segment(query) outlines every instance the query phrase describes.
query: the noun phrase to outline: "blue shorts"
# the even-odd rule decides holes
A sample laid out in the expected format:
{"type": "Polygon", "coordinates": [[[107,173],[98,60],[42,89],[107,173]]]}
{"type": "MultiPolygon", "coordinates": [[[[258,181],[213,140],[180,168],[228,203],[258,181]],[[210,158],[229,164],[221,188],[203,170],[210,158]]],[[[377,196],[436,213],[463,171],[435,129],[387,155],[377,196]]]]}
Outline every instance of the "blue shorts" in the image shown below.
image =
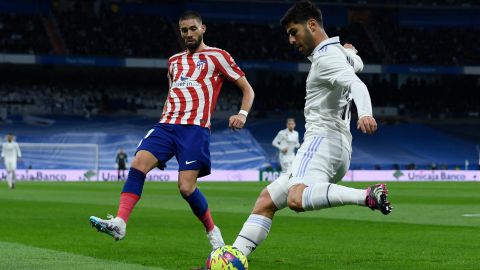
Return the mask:
{"type": "Polygon", "coordinates": [[[149,131],[139,144],[136,151],[144,150],[153,154],[159,160],[159,168],[164,168],[167,161],[175,156],[179,165],[179,171],[188,170],[199,170],[199,177],[209,175],[211,171],[211,165],[209,148],[210,140],[210,129],[195,125],[182,125],[158,123],[149,131]]]}

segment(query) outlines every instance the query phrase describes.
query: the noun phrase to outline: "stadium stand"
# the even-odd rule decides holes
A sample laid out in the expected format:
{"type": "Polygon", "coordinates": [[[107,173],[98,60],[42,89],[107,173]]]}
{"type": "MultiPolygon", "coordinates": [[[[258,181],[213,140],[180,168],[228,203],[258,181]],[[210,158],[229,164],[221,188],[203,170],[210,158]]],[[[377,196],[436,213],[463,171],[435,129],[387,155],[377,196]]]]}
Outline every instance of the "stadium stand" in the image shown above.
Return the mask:
{"type": "MultiPolygon", "coordinates": [[[[464,76],[465,65],[480,66],[479,28],[474,16],[480,7],[458,0],[430,1],[332,1],[323,6],[326,28],[330,36],[339,35],[342,41],[354,43],[366,64],[413,65],[420,68],[433,66],[427,75],[416,70],[382,69],[383,74],[360,74],[370,91],[380,129],[375,138],[376,149],[369,147],[373,139],[357,133],[352,125],[355,139],[351,168],[392,168],[395,164],[403,168],[415,164],[417,168],[426,168],[433,163],[453,168],[458,167],[465,159],[476,160],[475,144],[479,143],[478,129],[480,81],[477,76],[464,76]],[[459,118],[458,124],[431,124],[445,120],[455,123],[459,118]],[[441,72],[444,65],[448,74],[441,72]]],[[[76,143],[81,142],[99,143],[101,168],[112,168],[114,154],[118,147],[124,147],[131,156],[138,141],[158,118],[167,92],[166,70],[151,69],[88,67],[58,67],[54,65],[16,65],[2,64],[0,70],[3,76],[0,85],[0,133],[11,131],[19,134],[19,141],[76,143]],[[71,125],[82,131],[72,137],[71,125]],[[39,126],[35,119],[39,116],[45,126],[39,126]]],[[[26,1],[20,9],[12,0],[0,7],[0,37],[0,53],[21,53],[29,55],[103,57],[122,60],[126,57],[167,58],[182,48],[176,31],[176,17],[183,8],[205,9],[204,2],[187,3],[171,1],[155,5],[135,5],[143,1],[126,2],[120,1],[26,1]]],[[[273,71],[268,69],[252,70],[244,68],[256,92],[256,100],[247,126],[249,131],[234,133],[224,130],[226,117],[238,109],[240,94],[227,82],[218,100],[216,115],[218,122],[213,126],[212,155],[227,156],[229,160],[247,160],[244,168],[259,168],[270,162],[275,166],[276,152],[270,144],[277,131],[283,128],[285,117],[294,116],[297,120],[297,128],[303,133],[302,113],[306,73],[289,70],[273,71]],[[228,140],[248,142],[250,146],[223,144],[228,140]]],[[[291,1],[261,1],[262,8],[271,7],[269,14],[241,8],[249,7],[249,1],[216,1],[211,13],[205,14],[207,44],[227,49],[239,63],[299,64],[307,61],[288,44],[284,31],[278,24],[279,14],[291,1]],[[232,6],[247,13],[231,15],[232,6]]],[[[214,168],[240,168],[232,163],[214,164],[214,168]]],[[[44,162],[33,166],[52,166],[44,162]]],[[[168,168],[177,168],[174,161],[168,168]]]]}

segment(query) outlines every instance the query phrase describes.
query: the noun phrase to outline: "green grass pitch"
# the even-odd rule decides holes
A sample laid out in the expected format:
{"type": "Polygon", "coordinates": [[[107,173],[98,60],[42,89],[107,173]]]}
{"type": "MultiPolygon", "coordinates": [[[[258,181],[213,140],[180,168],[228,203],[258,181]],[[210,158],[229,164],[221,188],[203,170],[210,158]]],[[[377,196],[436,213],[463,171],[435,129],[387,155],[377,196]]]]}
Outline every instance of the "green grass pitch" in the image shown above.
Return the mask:
{"type": "MultiPolygon", "coordinates": [[[[192,269],[202,266],[210,251],[203,228],[193,215],[187,204],[180,196],[175,183],[146,183],[142,198],[129,221],[126,239],[116,242],[105,234],[97,233],[89,224],[88,219],[91,214],[104,217],[107,212],[115,215],[122,183],[75,183],[19,182],[16,190],[8,190],[4,182],[0,182],[0,269],[155,269],[159,270],[192,269]]],[[[390,199],[395,208],[391,215],[385,216],[362,207],[350,206],[299,214],[286,209],[276,214],[269,238],[249,257],[250,269],[259,270],[378,269],[479,269],[480,257],[480,183],[389,183],[390,199]]],[[[248,216],[257,196],[266,183],[199,183],[200,187],[207,197],[216,224],[221,228],[226,242],[231,244],[248,216]]],[[[365,187],[368,183],[348,183],[354,187],[365,187]]]]}

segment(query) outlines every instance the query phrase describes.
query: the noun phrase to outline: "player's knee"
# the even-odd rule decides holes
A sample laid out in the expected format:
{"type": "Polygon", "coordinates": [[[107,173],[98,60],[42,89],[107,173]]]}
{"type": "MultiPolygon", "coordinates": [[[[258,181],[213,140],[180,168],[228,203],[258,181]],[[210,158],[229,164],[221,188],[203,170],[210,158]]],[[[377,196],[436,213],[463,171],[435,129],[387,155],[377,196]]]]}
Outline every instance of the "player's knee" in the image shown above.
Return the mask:
{"type": "Polygon", "coordinates": [[[154,155],[147,151],[143,150],[139,151],[135,156],[132,161],[131,167],[136,169],[146,174],[158,165],[158,161],[154,155]]]}
{"type": "Polygon", "coordinates": [[[303,212],[304,210],[302,207],[302,197],[303,189],[299,188],[293,188],[289,191],[287,199],[287,204],[290,209],[293,210],[297,212],[303,212]]]}
{"type": "Polygon", "coordinates": [[[252,214],[257,214],[269,217],[272,216],[273,218],[274,213],[278,210],[273,201],[271,198],[270,194],[268,192],[267,188],[266,188],[262,190],[262,191],[256,202],[255,206],[252,212],[252,214]]]}
{"type": "Polygon", "coordinates": [[[193,193],[195,190],[196,186],[194,183],[193,185],[188,182],[182,182],[181,184],[180,182],[178,186],[179,190],[179,191],[183,197],[186,197],[193,193]]]}
{"type": "Polygon", "coordinates": [[[290,209],[293,210],[297,212],[303,211],[302,205],[302,201],[301,198],[297,198],[296,196],[289,196],[287,200],[287,204],[290,209]]]}

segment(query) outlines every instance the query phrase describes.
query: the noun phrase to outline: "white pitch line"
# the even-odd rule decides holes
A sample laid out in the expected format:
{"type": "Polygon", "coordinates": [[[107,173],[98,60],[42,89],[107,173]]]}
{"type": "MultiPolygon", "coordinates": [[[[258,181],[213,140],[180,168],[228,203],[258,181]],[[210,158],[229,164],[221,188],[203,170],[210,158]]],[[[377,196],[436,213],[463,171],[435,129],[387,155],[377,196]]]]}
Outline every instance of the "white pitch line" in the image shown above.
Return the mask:
{"type": "Polygon", "coordinates": [[[480,214],[464,214],[461,216],[468,217],[480,217],[480,214]]]}

